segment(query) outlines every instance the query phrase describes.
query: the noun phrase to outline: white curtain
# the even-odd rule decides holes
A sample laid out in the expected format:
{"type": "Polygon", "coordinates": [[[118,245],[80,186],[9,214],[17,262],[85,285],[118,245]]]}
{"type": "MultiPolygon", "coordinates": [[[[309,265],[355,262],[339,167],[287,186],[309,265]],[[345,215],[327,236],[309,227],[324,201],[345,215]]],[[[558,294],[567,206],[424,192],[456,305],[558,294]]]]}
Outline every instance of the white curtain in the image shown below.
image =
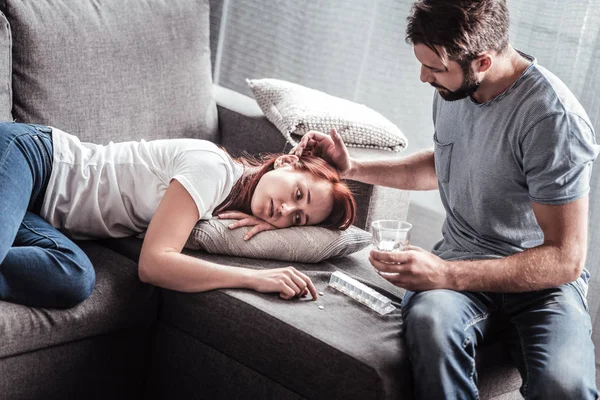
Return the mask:
{"type": "MultiPolygon", "coordinates": [[[[214,73],[216,83],[250,95],[244,79],[267,77],[288,80],[372,107],[398,125],[409,138],[408,153],[432,146],[431,100],[433,93],[431,87],[420,82],[418,64],[409,45],[404,42],[406,20],[412,0],[348,0],[344,1],[304,0],[223,0],[212,0],[213,8],[221,14],[219,19],[214,18],[212,29],[214,73]]],[[[515,47],[536,57],[540,63],[563,80],[585,107],[596,129],[600,129],[600,33],[600,0],[507,0],[511,16],[511,41],[515,47]]],[[[413,193],[412,200],[434,211],[443,212],[438,193],[413,193]]]]}

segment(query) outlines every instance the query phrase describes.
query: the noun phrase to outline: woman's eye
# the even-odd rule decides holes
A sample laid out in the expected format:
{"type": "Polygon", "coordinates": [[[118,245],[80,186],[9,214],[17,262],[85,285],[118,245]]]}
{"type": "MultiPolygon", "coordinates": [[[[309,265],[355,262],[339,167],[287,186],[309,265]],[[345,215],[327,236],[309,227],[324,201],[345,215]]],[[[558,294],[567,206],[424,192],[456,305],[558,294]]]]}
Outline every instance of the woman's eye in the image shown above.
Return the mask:
{"type": "Polygon", "coordinates": [[[302,198],[302,193],[300,189],[297,189],[296,195],[296,199],[299,200],[302,198]]]}
{"type": "Polygon", "coordinates": [[[301,221],[301,217],[299,213],[298,213],[296,214],[295,214],[294,218],[294,222],[296,225],[300,225],[301,221]]]}

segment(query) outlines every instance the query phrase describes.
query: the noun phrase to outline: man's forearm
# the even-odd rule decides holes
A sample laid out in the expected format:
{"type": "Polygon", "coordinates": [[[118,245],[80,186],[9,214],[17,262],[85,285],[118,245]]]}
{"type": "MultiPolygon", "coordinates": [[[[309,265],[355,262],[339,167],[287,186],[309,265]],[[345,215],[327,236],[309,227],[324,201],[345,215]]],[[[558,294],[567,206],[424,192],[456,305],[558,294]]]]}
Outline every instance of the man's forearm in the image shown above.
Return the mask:
{"type": "Polygon", "coordinates": [[[585,260],[585,252],[572,252],[550,244],[545,244],[504,258],[499,259],[464,261],[453,261],[447,262],[448,274],[450,278],[450,287],[458,291],[520,292],[534,291],[558,286],[575,280],[581,273],[585,260]]]}
{"type": "Polygon", "coordinates": [[[437,180],[435,172],[434,155],[433,150],[424,150],[399,159],[368,161],[354,160],[352,168],[345,178],[363,182],[371,184],[407,190],[433,190],[437,189],[437,180]]]}

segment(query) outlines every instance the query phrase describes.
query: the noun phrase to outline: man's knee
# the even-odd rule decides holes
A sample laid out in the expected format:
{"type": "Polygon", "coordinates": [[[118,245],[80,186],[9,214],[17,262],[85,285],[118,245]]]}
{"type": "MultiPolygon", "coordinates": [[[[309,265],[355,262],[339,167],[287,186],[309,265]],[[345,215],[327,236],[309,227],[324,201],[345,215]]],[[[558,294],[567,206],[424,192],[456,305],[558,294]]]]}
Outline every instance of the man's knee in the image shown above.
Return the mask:
{"type": "Polygon", "coordinates": [[[449,342],[462,339],[464,332],[463,326],[465,322],[459,317],[458,306],[456,300],[456,292],[445,290],[433,290],[419,293],[412,296],[410,303],[404,311],[403,316],[405,323],[406,337],[410,344],[415,345],[420,343],[431,348],[435,345],[445,347],[449,342]]]}
{"type": "Polygon", "coordinates": [[[577,369],[571,369],[564,366],[561,368],[551,368],[547,369],[534,379],[527,384],[526,391],[526,398],[553,399],[579,399],[583,400],[592,399],[596,399],[596,394],[595,379],[587,378],[591,375],[583,373],[577,369]]]}
{"type": "Polygon", "coordinates": [[[449,290],[432,290],[414,294],[410,299],[410,303],[404,306],[403,318],[416,326],[420,326],[424,329],[439,327],[443,327],[447,325],[453,325],[459,307],[457,303],[457,293],[449,290]]]}

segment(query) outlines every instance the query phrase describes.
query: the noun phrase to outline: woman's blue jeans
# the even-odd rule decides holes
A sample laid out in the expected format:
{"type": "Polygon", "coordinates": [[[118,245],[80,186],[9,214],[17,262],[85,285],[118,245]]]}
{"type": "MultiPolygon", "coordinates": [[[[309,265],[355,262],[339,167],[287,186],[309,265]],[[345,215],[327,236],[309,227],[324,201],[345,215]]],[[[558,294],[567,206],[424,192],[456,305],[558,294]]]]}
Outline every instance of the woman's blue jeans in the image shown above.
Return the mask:
{"type": "Polygon", "coordinates": [[[476,346],[491,335],[498,335],[498,317],[509,322],[506,337],[510,350],[523,379],[521,394],[527,399],[561,400],[568,399],[596,399],[598,395],[595,382],[594,346],[591,339],[592,326],[585,298],[589,273],[585,271],[577,281],[556,288],[526,293],[507,293],[456,292],[449,290],[435,290],[420,292],[407,292],[404,299],[403,316],[405,327],[405,336],[413,369],[416,398],[421,399],[479,399],[475,361],[476,346]]]}
{"type": "Polygon", "coordinates": [[[8,122],[0,124],[0,300],[8,301],[33,306],[64,308],[70,307],[86,299],[92,292],[95,282],[95,272],[91,262],[84,252],[73,242],[38,215],[44,196],[46,187],[52,168],[53,147],[50,128],[43,126],[8,122]]]}

